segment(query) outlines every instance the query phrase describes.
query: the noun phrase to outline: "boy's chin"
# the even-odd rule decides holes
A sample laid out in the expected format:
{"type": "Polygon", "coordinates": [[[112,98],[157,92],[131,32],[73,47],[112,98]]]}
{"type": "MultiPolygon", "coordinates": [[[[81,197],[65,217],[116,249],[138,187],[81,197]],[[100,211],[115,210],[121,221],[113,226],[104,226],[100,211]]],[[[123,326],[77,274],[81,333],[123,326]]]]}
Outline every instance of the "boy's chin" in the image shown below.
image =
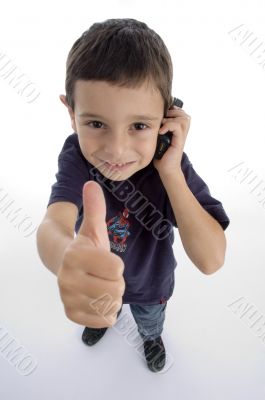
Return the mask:
{"type": "Polygon", "coordinates": [[[136,173],[150,164],[152,160],[148,163],[144,163],[147,164],[143,166],[138,164],[137,162],[133,164],[127,168],[123,170],[120,170],[110,169],[102,165],[103,164],[94,165],[100,172],[105,178],[114,181],[123,181],[130,178],[131,177],[136,173]]]}
{"type": "Polygon", "coordinates": [[[135,167],[133,168],[128,168],[128,170],[119,171],[111,170],[100,169],[101,174],[106,178],[113,181],[123,181],[128,179],[131,177],[140,170],[144,168],[135,167]]]}

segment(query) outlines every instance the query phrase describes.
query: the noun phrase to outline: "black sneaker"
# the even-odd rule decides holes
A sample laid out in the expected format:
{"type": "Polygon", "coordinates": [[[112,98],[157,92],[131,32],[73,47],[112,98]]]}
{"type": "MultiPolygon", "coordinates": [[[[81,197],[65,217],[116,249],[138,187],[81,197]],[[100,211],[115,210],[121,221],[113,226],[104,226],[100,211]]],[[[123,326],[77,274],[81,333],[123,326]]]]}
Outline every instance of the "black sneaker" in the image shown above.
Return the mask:
{"type": "MultiPolygon", "coordinates": [[[[85,327],[85,328],[82,335],[82,340],[86,345],[91,346],[95,344],[103,337],[106,332],[108,328],[109,327],[103,328],[95,328],[85,327]]],[[[117,318],[118,318],[122,310],[122,307],[117,314],[117,318]]]]}
{"type": "Polygon", "coordinates": [[[165,364],[166,357],[166,353],[164,345],[161,336],[160,336],[153,340],[144,340],[144,350],[148,368],[153,372],[157,372],[163,369],[163,368],[165,364]]]}

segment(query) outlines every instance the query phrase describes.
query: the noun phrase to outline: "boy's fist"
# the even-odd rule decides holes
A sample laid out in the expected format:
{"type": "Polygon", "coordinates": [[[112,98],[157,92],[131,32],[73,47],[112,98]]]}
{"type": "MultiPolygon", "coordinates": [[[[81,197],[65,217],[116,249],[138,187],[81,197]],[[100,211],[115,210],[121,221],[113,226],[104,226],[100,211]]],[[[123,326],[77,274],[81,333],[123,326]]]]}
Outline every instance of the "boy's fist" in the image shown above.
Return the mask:
{"type": "Polygon", "coordinates": [[[63,257],[62,264],[58,271],[57,278],[61,297],[67,317],[71,320],[79,324],[93,328],[100,328],[113,326],[117,318],[117,313],[120,309],[122,305],[122,299],[125,289],[125,282],[123,277],[124,265],[123,260],[118,256],[110,251],[110,244],[105,220],[106,216],[106,205],[103,190],[97,182],[93,181],[87,181],[83,187],[83,219],[79,230],[76,236],[73,240],[66,248],[63,257]]]}

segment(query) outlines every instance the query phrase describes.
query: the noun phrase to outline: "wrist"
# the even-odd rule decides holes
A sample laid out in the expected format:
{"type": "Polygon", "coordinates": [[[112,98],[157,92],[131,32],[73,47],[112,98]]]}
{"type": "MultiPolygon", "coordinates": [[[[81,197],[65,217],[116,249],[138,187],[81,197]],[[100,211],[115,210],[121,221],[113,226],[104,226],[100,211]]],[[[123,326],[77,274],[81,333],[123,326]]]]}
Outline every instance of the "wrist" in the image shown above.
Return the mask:
{"type": "Polygon", "coordinates": [[[185,181],[185,177],[181,168],[180,169],[168,171],[169,172],[164,171],[160,173],[159,174],[162,181],[164,181],[172,179],[175,181],[182,181],[184,179],[185,181]]]}

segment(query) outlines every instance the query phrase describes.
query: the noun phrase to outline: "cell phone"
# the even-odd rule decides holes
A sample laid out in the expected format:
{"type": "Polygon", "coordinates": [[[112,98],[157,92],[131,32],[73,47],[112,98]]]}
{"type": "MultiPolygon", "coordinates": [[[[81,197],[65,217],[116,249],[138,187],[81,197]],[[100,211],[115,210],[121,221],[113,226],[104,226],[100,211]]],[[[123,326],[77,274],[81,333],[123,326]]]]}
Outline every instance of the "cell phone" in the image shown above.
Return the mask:
{"type": "MultiPolygon", "coordinates": [[[[157,145],[155,153],[154,158],[159,159],[161,159],[166,151],[170,146],[173,133],[170,131],[168,131],[168,132],[162,135],[160,134],[158,134],[157,145]]],[[[178,106],[178,107],[182,108],[184,103],[179,99],[175,97],[174,96],[173,101],[169,109],[172,109],[174,105],[178,106]]],[[[165,118],[167,117],[165,116],[164,116],[165,118]]]]}

